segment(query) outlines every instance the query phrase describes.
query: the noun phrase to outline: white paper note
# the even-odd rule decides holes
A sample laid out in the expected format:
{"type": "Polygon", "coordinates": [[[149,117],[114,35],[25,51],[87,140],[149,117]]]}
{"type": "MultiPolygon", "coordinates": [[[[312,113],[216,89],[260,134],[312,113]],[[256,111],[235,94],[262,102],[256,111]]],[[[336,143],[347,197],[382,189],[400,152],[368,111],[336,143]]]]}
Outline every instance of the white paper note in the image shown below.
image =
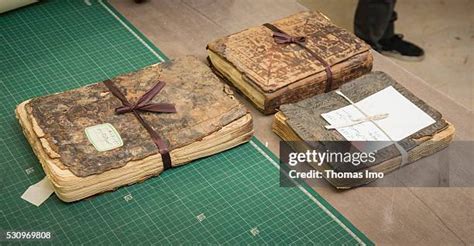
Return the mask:
{"type": "Polygon", "coordinates": [[[21,198],[35,205],[35,206],[39,206],[45,201],[49,198],[49,197],[54,191],[52,185],[47,177],[45,176],[42,180],[37,183],[30,186],[28,188],[23,194],[21,198]]]}
{"type": "Polygon", "coordinates": [[[95,147],[97,151],[101,152],[111,150],[123,146],[123,141],[120,135],[113,125],[109,123],[100,124],[88,127],[84,130],[87,138],[91,144],[95,147]]]}
{"type": "MultiPolygon", "coordinates": [[[[356,103],[356,104],[363,112],[369,116],[384,114],[389,114],[385,119],[377,120],[376,123],[395,141],[399,141],[434,123],[434,119],[406,98],[391,86],[382,90],[356,103]]],[[[349,141],[386,141],[370,151],[374,151],[385,147],[391,144],[389,139],[373,122],[364,122],[356,125],[335,129],[349,141]]],[[[353,123],[354,121],[366,117],[356,108],[352,104],[341,108],[321,115],[330,125],[347,125],[353,123]]]]}

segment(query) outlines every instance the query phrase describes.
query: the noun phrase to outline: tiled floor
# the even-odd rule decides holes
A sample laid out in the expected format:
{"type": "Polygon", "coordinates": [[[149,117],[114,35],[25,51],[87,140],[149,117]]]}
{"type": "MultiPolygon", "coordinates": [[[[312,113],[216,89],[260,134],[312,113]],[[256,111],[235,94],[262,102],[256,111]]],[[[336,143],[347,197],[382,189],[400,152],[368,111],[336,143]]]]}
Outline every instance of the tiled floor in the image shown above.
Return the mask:
{"type": "MultiPolygon", "coordinates": [[[[407,39],[423,47],[426,52],[425,60],[421,62],[409,62],[392,59],[412,73],[417,75],[455,101],[472,111],[474,107],[474,1],[470,0],[398,0],[396,7],[399,17],[396,23],[396,32],[404,34],[407,39]]],[[[299,0],[302,4],[312,9],[317,9],[323,12],[339,25],[347,29],[352,30],[354,12],[357,4],[357,0],[299,0]]]]}

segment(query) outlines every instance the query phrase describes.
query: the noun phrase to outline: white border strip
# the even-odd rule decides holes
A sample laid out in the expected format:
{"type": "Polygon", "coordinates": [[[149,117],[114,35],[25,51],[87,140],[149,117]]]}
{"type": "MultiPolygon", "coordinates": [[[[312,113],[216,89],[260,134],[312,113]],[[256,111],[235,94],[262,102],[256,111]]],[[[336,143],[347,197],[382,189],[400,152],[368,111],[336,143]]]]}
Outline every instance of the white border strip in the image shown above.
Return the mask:
{"type": "Polygon", "coordinates": [[[328,215],[335,221],[345,230],[361,245],[366,245],[360,238],[343,223],[333,214],[322,204],[310,193],[298,183],[293,179],[290,178],[287,173],[282,172],[278,163],[277,163],[266,153],[256,144],[251,140],[250,139],[250,144],[256,149],[267,159],[279,170],[289,178],[301,191],[305,194],[315,203],[328,215]]]}
{"type": "Polygon", "coordinates": [[[127,29],[127,31],[131,33],[137,39],[151,52],[162,62],[166,61],[165,60],[162,56],[151,47],[137,34],[123,21],[105,4],[104,4],[102,0],[99,0],[99,2],[115,19],[123,26],[127,29]]]}

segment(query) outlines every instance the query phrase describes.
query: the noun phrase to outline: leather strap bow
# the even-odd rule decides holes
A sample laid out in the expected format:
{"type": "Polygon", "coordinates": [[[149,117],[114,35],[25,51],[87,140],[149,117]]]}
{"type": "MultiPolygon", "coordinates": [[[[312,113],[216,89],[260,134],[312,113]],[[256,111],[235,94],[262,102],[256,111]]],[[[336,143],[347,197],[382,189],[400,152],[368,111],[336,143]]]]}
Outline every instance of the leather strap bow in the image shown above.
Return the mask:
{"type": "Polygon", "coordinates": [[[105,80],[104,83],[111,93],[121,101],[123,105],[115,109],[116,114],[133,113],[138,120],[147,131],[161,154],[164,167],[164,171],[172,167],[171,159],[168,148],[167,144],[165,142],[153,128],[140,116],[139,112],[144,111],[156,113],[175,113],[177,112],[173,104],[163,103],[151,103],[151,101],[162,89],[165,85],[166,82],[160,81],[156,84],[148,91],[144,95],[140,97],[136,103],[132,105],[127,99],[114,84],[111,80],[105,80]]]}
{"type": "Polygon", "coordinates": [[[273,35],[272,35],[276,43],[280,44],[293,43],[304,43],[306,40],[307,39],[303,36],[292,36],[288,35],[285,33],[278,32],[274,32],[273,35]]]}
{"type": "Polygon", "coordinates": [[[162,103],[156,104],[158,103],[151,103],[151,101],[162,89],[165,85],[165,82],[160,81],[142,96],[138,100],[134,105],[129,104],[129,102],[124,98],[118,98],[122,101],[123,105],[119,107],[115,110],[117,114],[129,113],[135,110],[145,111],[157,113],[176,113],[176,110],[173,104],[162,103]]]}
{"type": "Polygon", "coordinates": [[[329,92],[332,88],[333,75],[332,74],[331,67],[326,61],[313,51],[305,45],[306,38],[301,36],[293,36],[289,35],[277,27],[269,23],[262,24],[273,32],[272,36],[277,44],[288,44],[293,43],[304,49],[320,63],[324,66],[327,77],[326,87],[325,88],[325,92],[329,92]]]}

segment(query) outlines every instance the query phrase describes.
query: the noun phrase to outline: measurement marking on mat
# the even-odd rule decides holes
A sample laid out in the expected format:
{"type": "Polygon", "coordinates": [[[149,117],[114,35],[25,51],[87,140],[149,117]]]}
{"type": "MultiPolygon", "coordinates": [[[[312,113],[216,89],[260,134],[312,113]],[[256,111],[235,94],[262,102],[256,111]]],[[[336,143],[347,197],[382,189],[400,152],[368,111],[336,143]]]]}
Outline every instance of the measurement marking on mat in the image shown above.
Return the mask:
{"type": "MultiPolygon", "coordinates": [[[[331,212],[322,204],[309,192],[303,187],[293,179],[292,179],[288,177],[293,183],[319,207],[329,216],[340,226],[347,232],[361,245],[366,245],[358,236],[343,223],[331,212]]],[[[268,160],[269,160],[272,165],[276,167],[281,172],[279,164],[274,160],[264,151],[255,143],[251,140],[250,139],[250,144],[268,160]]],[[[288,175],[289,174],[285,173],[284,174],[288,176],[288,175]]]]}
{"type": "Polygon", "coordinates": [[[34,171],[34,167],[29,167],[31,168],[27,168],[25,171],[27,175],[34,173],[35,169],[34,171]]]}
{"type": "Polygon", "coordinates": [[[91,0],[84,0],[84,3],[89,6],[91,6],[92,5],[90,1],[91,0]]]}
{"type": "Polygon", "coordinates": [[[131,194],[128,194],[123,197],[125,201],[129,202],[130,201],[134,198],[133,197],[131,194]]]}
{"type": "Polygon", "coordinates": [[[258,235],[260,232],[256,226],[254,229],[253,227],[250,231],[250,232],[254,237],[258,235]]]}
{"type": "Polygon", "coordinates": [[[205,218],[206,220],[206,217],[204,213],[202,213],[196,216],[196,217],[199,222],[202,222],[205,218]]]}

